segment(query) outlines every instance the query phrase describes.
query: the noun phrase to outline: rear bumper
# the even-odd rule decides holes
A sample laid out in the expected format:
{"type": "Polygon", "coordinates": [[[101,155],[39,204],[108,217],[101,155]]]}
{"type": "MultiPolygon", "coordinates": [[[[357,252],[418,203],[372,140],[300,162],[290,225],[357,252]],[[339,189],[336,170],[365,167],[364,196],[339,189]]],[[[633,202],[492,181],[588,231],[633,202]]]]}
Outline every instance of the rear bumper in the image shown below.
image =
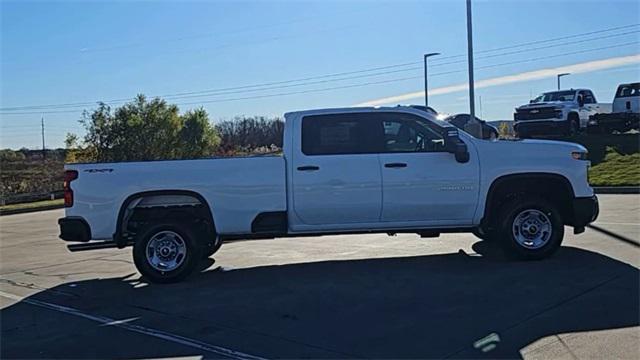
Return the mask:
{"type": "Polygon", "coordinates": [[[610,130],[627,131],[633,129],[638,129],[640,126],[640,114],[636,113],[610,113],[606,114],[596,114],[589,117],[588,127],[602,127],[610,130]]]}
{"type": "Polygon", "coordinates": [[[83,218],[79,217],[66,217],[58,219],[58,222],[60,230],[59,238],[66,241],[81,242],[86,242],[91,240],[91,231],[89,226],[83,218]]]}
{"type": "Polygon", "coordinates": [[[544,121],[520,121],[514,124],[514,129],[518,134],[536,135],[563,134],[567,129],[567,121],[558,121],[546,120],[544,121]]]}
{"type": "Polygon", "coordinates": [[[573,203],[573,224],[574,228],[582,228],[588,224],[596,220],[599,214],[599,208],[598,199],[596,195],[589,197],[582,197],[574,198],[573,203]]]}

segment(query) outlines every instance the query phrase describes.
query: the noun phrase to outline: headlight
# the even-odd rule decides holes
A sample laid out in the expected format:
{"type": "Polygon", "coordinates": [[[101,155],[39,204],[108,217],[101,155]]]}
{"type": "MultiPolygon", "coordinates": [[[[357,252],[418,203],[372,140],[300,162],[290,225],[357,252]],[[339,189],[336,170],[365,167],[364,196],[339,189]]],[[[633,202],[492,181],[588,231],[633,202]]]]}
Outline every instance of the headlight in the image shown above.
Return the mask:
{"type": "Polygon", "coordinates": [[[573,159],[574,158],[576,160],[588,160],[588,152],[586,151],[575,151],[571,153],[573,159]]]}

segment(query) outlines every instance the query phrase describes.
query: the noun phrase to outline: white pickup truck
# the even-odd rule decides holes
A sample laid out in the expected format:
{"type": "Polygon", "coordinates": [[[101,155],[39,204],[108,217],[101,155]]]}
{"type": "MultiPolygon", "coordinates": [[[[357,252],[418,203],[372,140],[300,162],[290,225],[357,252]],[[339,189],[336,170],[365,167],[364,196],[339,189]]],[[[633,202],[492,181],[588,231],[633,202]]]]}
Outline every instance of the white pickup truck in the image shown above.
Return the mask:
{"type": "Polygon", "coordinates": [[[175,282],[187,276],[201,258],[212,255],[223,241],[245,239],[349,233],[415,233],[429,238],[444,232],[472,232],[481,238],[499,241],[510,254],[526,259],[540,259],[548,256],[560,247],[566,225],[572,226],[577,234],[598,215],[598,201],[587,181],[588,162],[585,147],[572,143],[534,140],[492,141],[477,139],[436,118],[433,114],[411,107],[326,109],[286,113],[283,156],[116,163],[68,164],[65,168],[64,194],[67,215],[59,220],[62,240],[80,242],[68,246],[73,251],[111,247],[133,246],[134,261],[139,271],[152,282],[175,282]]]}
{"type": "Polygon", "coordinates": [[[589,117],[595,114],[611,112],[612,104],[598,103],[592,91],[588,89],[571,89],[544,93],[532,100],[526,105],[521,106],[515,109],[514,118],[514,128],[519,137],[526,138],[535,135],[551,135],[555,134],[566,135],[574,135],[587,128],[589,117]]]}
{"type": "Polygon", "coordinates": [[[601,113],[590,116],[588,124],[588,132],[601,134],[602,133],[610,134],[615,132],[622,133],[632,130],[640,130],[640,82],[632,83],[620,84],[617,89],[614,98],[611,113],[601,113]]]}

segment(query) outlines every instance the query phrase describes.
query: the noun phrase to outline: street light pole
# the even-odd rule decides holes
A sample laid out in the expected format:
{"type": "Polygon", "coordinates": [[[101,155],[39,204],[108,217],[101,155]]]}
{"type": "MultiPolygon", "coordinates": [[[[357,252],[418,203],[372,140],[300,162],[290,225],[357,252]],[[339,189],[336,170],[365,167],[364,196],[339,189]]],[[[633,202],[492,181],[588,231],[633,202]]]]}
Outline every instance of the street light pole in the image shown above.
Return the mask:
{"type": "Polygon", "coordinates": [[[559,91],[561,87],[560,86],[560,78],[567,75],[570,75],[570,73],[560,73],[562,74],[557,74],[557,90],[559,91]]]}
{"type": "Polygon", "coordinates": [[[468,66],[469,88],[470,119],[469,123],[473,125],[478,128],[478,132],[481,138],[482,136],[482,129],[479,124],[476,124],[475,109],[474,73],[473,52],[472,18],[471,0],[466,0],[467,22],[467,29],[468,51],[468,66]]]}
{"type": "Polygon", "coordinates": [[[428,78],[427,61],[428,57],[439,55],[441,54],[439,53],[428,53],[424,55],[424,84],[425,102],[425,106],[427,107],[429,106],[428,101],[428,78]]]}

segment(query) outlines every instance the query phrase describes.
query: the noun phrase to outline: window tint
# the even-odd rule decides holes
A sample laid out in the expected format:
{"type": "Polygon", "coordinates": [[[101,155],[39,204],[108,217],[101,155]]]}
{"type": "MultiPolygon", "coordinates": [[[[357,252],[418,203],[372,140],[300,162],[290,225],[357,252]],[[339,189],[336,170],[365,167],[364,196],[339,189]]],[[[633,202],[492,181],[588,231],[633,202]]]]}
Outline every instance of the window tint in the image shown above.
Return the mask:
{"type": "Polygon", "coordinates": [[[566,90],[564,91],[549,92],[541,95],[530,102],[535,103],[544,102],[559,101],[574,101],[575,91],[573,90],[566,90]]]}
{"type": "Polygon", "coordinates": [[[307,116],[302,119],[302,150],[304,154],[309,155],[350,154],[375,153],[381,150],[382,129],[379,122],[375,121],[371,114],[361,113],[356,113],[352,114],[336,114],[307,116]]]}
{"type": "Polygon", "coordinates": [[[582,94],[584,99],[584,103],[587,104],[592,104],[596,103],[595,97],[593,95],[591,91],[583,91],[582,94]]]}
{"type": "Polygon", "coordinates": [[[440,133],[436,128],[429,126],[429,123],[422,119],[413,115],[407,114],[397,114],[389,113],[380,115],[384,131],[384,152],[431,152],[444,151],[444,139],[440,133]]]}

